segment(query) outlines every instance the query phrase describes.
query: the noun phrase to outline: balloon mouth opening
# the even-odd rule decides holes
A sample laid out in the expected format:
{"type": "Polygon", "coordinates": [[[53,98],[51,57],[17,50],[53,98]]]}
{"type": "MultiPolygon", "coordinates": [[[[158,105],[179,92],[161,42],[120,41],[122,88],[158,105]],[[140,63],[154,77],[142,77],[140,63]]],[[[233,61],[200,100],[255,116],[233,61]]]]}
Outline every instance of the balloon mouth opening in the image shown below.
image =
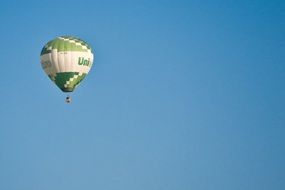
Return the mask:
{"type": "Polygon", "coordinates": [[[64,92],[73,92],[74,88],[62,88],[60,89],[64,92]]]}

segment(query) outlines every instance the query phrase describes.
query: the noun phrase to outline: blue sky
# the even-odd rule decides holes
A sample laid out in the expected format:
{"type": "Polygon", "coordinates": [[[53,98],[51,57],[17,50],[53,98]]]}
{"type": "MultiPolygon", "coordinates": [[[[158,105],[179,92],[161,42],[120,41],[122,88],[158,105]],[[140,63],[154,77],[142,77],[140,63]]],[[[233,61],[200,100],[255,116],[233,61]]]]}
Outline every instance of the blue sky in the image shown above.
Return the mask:
{"type": "Polygon", "coordinates": [[[284,54],[285,36],[285,2],[280,0],[222,1],[178,1],[157,0],[141,1],[30,1],[11,1],[0,1],[1,43],[5,45],[0,52],[2,73],[0,83],[0,189],[11,190],[75,190],[82,189],[119,190],[210,190],[214,189],[225,190],[278,190],[285,189],[285,100],[285,58],[284,54]],[[65,96],[47,77],[40,66],[39,53],[46,42],[60,35],[73,35],[88,41],[95,51],[95,62],[89,74],[72,95],[73,101],[69,106],[64,102],[65,96]]]}

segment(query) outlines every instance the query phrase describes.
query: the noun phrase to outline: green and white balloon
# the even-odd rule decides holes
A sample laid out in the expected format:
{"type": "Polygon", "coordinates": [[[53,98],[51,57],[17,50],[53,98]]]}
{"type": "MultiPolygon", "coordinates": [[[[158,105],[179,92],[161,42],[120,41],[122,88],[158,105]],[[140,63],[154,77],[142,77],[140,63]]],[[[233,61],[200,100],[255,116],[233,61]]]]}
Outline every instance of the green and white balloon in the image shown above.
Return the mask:
{"type": "Polygon", "coordinates": [[[91,69],[93,62],[94,56],[91,47],[84,41],[78,38],[69,36],[62,36],[48,42],[42,49],[40,58],[42,67],[51,80],[64,92],[72,92],[85,77],[91,69]]]}

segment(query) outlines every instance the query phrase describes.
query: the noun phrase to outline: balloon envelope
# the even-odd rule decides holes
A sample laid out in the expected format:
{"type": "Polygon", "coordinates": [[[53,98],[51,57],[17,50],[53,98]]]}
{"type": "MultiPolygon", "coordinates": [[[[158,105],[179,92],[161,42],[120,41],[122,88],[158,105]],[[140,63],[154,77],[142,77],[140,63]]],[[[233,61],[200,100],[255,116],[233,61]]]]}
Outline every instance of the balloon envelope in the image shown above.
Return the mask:
{"type": "Polygon", "coordinates": [[[42,67],[51,80],[64,92],[72,92],[85,77],[87,75],[93,64],[93,58],[94,58],[91,47],[84,41],[78,38],[69,36],[62,36],[48,42],[42,49],[40,58],[42,67]]]}

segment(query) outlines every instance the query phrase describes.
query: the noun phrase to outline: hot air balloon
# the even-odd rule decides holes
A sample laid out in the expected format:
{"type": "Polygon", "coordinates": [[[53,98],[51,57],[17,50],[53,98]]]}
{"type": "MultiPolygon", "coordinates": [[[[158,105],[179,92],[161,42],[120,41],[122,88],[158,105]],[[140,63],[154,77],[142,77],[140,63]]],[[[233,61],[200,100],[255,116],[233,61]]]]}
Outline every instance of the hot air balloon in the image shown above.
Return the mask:
{"type": "MultiPolygon", "coordinates": [[[[60,36],[48,42],[43,48],[41,52],[40,58],[42,67],[45,72],[52,81],[64,92],[73,92],[74,90],[85,77],[90,70],[93,64],[94,55],[93,55],[91,47],[84,41],[78,38],[70,36],[60,36]]],[[[66,102],[68,103],[72,102],[70,96],[66,96],[66,102]]]]}

